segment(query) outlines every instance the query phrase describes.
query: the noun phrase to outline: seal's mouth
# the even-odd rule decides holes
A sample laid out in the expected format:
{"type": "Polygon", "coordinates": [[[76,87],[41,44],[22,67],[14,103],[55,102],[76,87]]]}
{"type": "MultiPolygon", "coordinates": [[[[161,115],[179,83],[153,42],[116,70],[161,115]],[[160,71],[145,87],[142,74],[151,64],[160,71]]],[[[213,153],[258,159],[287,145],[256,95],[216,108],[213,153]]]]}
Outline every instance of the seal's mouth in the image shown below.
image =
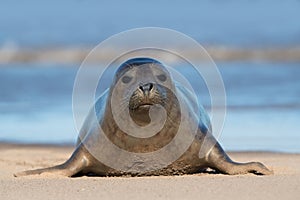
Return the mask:
{"type": "Polygon", "coordinates": [[[155,104],[152,103],[141,103],[137,108],[137,109],[140,108],[149,108],[155,104]]]}
{"type": "Polygon", "coordinates": [[[141,98],[139,102],[130,107],[130,110],[138,112],[147,111],[149,111],[151,107],[160,105],[163,106],[164,104],[162,99],[160,98],[147,99],[145,98],[146,99],[141,98]]]}
{"type": "Polygon", "coordinates": [[[139,100],[137,101],[139,102],[133,103],[131,101],[132,105],[130,107],[131,110],[147,110],[151,108],[149,107],[156,105],[154,104],[159,104],[158,99],[152,99],[154,98],[149,99],[148,97],[140,96],[139,100]]]}

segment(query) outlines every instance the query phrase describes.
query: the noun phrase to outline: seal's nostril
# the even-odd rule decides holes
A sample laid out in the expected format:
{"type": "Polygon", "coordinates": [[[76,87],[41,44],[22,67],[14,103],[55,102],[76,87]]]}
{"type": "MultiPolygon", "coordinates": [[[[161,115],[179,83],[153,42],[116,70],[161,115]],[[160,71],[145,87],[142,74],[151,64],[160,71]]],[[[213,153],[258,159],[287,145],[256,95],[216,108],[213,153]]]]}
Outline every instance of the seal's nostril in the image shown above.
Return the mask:
{"type": "Polygon", "coordinates": [[[139,89],[144,92],[144,90],[143,86],[139,86],[139,89]]]}
{"type": "Polygon", "coordinates": [[[151,83],[149,83],[149,90],[150,92],[153,88],[153,84],[151,83]]]}

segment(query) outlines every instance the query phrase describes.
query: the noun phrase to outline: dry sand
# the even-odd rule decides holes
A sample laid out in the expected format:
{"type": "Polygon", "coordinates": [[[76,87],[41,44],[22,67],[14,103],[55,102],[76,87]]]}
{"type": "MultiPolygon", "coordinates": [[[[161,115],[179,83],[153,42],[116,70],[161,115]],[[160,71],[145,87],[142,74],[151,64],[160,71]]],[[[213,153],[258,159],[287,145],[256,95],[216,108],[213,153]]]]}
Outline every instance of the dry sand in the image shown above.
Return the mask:
{"type": "Polygon", "coordinates": [[[252,174],[246,175],[231,176],[219,174],[211,174],[203,173],[191,175],[177,176],[141,177],[125,178],[127,177],[83,177],[75,178],[34,176],[17,178],[13,177],[13,173],[24,170],[50,166],[61,163],[67,159],[72,152],[73,147],[62,147],[34,145],[20,145],[0,144],[0,200],[19,199],[53,199],[57,200],[64,199],[132,199],[140,199],[144,200],[149,199],[300,199],[300,154],[289,154],[262,152],[253,152],[229,153],[234,160],[241,161],[260,161],[273,169],[275,174],[270,176],[257,176],[252,174]]]}

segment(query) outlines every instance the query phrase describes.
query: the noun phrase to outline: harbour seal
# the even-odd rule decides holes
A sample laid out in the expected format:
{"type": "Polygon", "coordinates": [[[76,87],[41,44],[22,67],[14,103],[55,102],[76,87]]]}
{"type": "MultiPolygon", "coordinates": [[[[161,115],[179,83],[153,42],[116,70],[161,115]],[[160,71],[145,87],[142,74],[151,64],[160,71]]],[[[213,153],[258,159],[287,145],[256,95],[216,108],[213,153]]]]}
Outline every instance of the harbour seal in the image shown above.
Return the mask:
{"type": "Polygon", "coordinates": [[[237,163],[231,160],[213,136],[209,118],[203,107],[196,113],[193,108],[196,102],[187,89],[174,82],[171,76],[161,62],[151,58],[133,58],[120,65],[116,72],[111,86],[96,102],[86,119],[80,132],[75,150],[69,159],[63,164],[52,167],[21,172],[15,174],[16,177],[28,175],[43,174],[51,174],[71,177],[80,174],[92,174],[100,176],[115,176],[130,175],[134,176],[153,175],[165,175],[197,173],[204,169],[211,168],[218,172],[230,175],[252,173],[266,175],[273,173],[260,162],[237,163]],[[138,157],[141,155],[159,151],[168,145],[167,154],[160,153],[153,157],[138,157]],[[117,153],[110,149],[111,145],[106,147],[107,143],[112,143],[114,147],[122,149],[117,153]],[[182,135],[176,142],[172,142],[180,130],[182,135]],[[159,125],[157,134],[148,134],[159,125]],[[130,153],[137,158],[126,157],[124,152],[130,153]],[[205,150],[203,157],[199,156],[200,149],[205,150]],[[191,133],[193,129],[193,123],[196,123],[195,134],[191,133]],[[166,161],[171,153],[172,162],[166,161]],[[118,105],[114,112],[112,104],[118,105]],[[183,114],[182,110],[186,110],[187,115],[183,114]],[[185,140],[190,140],[187,147],[185,140]],[[201,148],[208,144],[209,148],[201,148]],[[124,126],[120,129],[120,123],[124,126]],[[176,154],[177,151],[182,153],[176,154]]]}

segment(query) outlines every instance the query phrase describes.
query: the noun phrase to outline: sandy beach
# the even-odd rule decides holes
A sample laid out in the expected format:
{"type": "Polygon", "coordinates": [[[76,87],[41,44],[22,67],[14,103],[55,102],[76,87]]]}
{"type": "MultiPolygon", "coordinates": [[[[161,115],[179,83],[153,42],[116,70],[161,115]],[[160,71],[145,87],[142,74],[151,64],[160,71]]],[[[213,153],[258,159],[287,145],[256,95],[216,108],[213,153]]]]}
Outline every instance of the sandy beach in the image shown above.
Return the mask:
{"type": "Polygon", "coordinates": [[[0,180],[0,199],[73,199],[139,199],[237,199],[297,199],[300,195],[300,154],[290,154],[266,152],[233,152],[229,153],[234,160],[241,161],[261,161],[274,171],[274,175],[266,176],[257,176],[252,174],[246,175],[231,176],[220,174],[215,174],[201,173],[192,175],[176,176],[142,177],[78,177],[74,178],[33,176],[17,178],[13,177],[13,173],[24,170],[50,166],[64,162],[72,153],[73,147],[69,146],[33,145],[24,145],[0,144],[0,167],[1,171],[0,180]]]}

